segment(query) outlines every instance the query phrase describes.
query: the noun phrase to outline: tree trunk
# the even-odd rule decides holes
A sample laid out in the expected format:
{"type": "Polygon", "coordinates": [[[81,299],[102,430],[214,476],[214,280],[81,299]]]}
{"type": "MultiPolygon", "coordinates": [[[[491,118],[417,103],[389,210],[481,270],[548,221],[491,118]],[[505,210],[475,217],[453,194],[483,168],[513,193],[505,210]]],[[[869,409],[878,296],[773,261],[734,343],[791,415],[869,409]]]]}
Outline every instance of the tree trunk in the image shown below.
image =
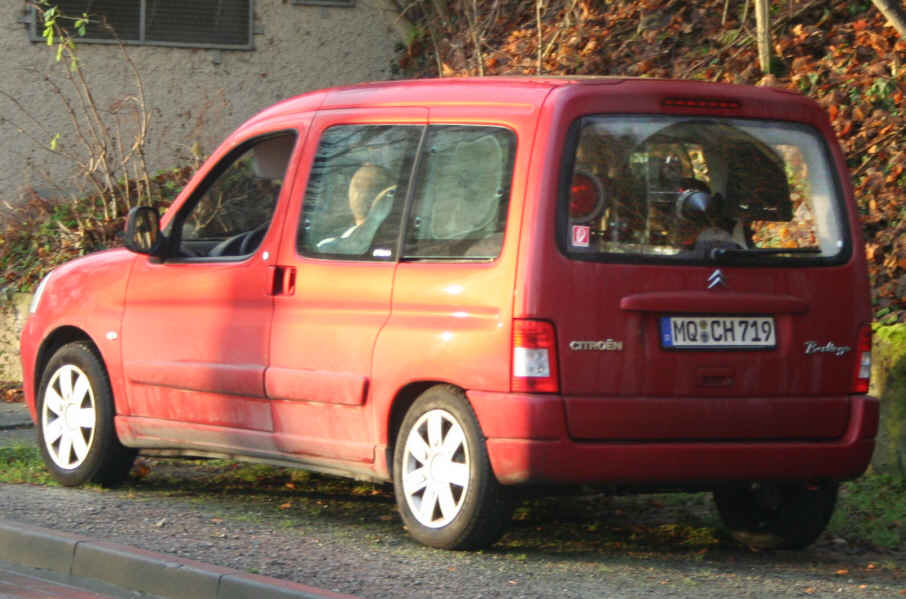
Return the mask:
{"type": "Polygon", "coordinates": [[[759,60],[761,71],[765,74],[770,73],[771,43],[771,35],[769,11],[769,0],[755,0],[756,14],[756,32],[759,60]]]}
{"type": "Polygon", "coordinates": [[[894,27],[898,32],[901,38],[906,39],[906,11],[894,0],[872,0],[873,4],[885,17],[890,25],[894,27]]]}

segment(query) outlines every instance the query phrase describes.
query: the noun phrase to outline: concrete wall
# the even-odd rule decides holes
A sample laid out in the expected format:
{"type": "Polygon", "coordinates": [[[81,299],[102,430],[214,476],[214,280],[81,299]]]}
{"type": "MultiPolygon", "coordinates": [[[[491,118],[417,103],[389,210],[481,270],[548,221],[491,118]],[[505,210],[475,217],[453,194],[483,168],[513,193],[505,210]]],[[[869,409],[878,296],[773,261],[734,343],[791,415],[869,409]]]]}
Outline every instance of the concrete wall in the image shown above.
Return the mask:
{"type": "MultiPolygon", "coordinates": [[[[254,113],[283,98],[327,86],[390,78],[396,38],[390,27],[393,17],[382,2],[359,0],[353,8],[293,5],[285,0],[255,0],[255,51],[224,51],[142,46],[127,47],[144,81],[147,104],[153,111],[148,147],[151,172],[184,163],[197,143],[205,154],[213,150],[225,135],[254,113]]],[[[0,93],[0,136],[4,147],[0,155],[0,204],[16,200],[28,184],[48,192],[72,172],[72,165],[37,147],[30,137],[45,145],[59,132],[61,147],[77,147],[72,125],[61,102],[49,91],[46,76],[66,87],[65,75],[47,45],[29,42],[24,24],[16,23],[25,14],[23,0],[9,0],[0,10],[0,91],[10,95],[32,114],[34,121],[0,93]]],[[[77,48],[99,106],[106,110],[136,92],[132,77],[116,46],[84,43],[77,48]]],[[[77,183],[69,181],[61,187],[69,188],[77,183]]]]}
{"type": "Polygon", "coordinates": [[[31,298],[31,294],[15,294],[10,298],[0,300],[0,381],[21,381],[22,375],[19,354],[19,336],[25,323],[31,298]]]}

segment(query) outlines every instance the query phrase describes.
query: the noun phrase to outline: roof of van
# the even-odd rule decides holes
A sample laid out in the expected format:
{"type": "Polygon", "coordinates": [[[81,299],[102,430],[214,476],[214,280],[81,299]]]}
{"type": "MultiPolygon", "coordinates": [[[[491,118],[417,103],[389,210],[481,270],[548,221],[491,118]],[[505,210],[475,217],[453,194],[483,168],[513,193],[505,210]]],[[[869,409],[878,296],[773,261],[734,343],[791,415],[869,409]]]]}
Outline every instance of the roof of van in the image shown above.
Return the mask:
{"type": "Polygon", "coordinates": [[[788,102],[795,97],[809,103],[806,98],[794,92],[778,88],[756,87],[699,81],[599,76],[503,76],[398,80],[364,83],[309,92],[280,102],[255,115],[248,124],[277,117],[323,109],[337,109],[367,106],[380,107],[475,105],[504,106],[508,104],[539,107],[552,89],[565,87],[620,86],[629,85],[637,92],[743,97],[748,99],[777,101],[779,93],[785,95],[788,102]]]}

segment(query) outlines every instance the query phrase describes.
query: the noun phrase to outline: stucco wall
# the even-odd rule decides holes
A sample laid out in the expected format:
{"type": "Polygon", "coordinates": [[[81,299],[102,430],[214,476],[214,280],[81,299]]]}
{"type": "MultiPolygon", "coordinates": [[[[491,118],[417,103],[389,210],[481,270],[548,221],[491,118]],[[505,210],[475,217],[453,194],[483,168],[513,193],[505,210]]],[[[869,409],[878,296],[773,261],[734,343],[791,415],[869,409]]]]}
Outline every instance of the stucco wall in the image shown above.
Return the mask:
{"type": "MultiPolygon", "coordinates": [[[[150,171],[165,169],[184,161],[196,142],[208,154],[228,132],[256,112],[281,99],[321,87],[389,78],[396,39],[383,3],[359,0],[353,8],[294,5],[283,0],[255,0],[255,51],[222,51],[142,46],[127,47],[144,81],[147,103],[152,110],[151,133],[147,144],[150,171]]],[[[46,191],[52,188],[42,173],[49,170],[52,180],[59,183],[73,167],[42,150],[15,128],[20,127],[46,145],[56,132],[61,134],[60,144],[74,144],[73,128],[63,107],[50,91],[44,78],[48,75],[67,87],[63,74],[54,62],[54,51],[43,44],[28,42],[25,26],[17,22],[23,15],[23,1],[4,2],[0,12],[0,90],[16,98],[44,126],[44,132],[7,98],[0,97],[0,136],[4,146],[0,156],[0,203],[15,200],[27,184],[46,191]]],[[[132,77],[116,46],[80,43],[78,51],[99,106],[104,110],[135,91],[132,77]]]]}
{"type": "Polygon", "coordinates": [[[11,298],[0,298],[0,381],[21,381],[22,374],[19,356],[19,336],[25,323],[31,298],[31,294],[14,294],[11,298]]]}

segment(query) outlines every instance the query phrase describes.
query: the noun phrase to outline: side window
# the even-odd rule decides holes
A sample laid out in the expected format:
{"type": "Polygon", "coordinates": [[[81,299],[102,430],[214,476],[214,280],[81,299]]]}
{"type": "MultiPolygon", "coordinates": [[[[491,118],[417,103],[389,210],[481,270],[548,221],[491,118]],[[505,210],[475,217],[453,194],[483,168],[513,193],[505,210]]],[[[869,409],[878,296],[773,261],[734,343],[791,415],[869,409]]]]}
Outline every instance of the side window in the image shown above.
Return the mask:
{"type": "Polygon", "coordinates": [[[304,198],[302,219],[297,240],[297,251],[306,256],[385,260],[394,258],[405,201],[408,182],[417,147],[423,128],[409,125],[341,125],[328,128],[321,137],[304,198]]]}
{"type": "Polygon", "coordinates": [[[494,259],[500,254],[506,221],[516,141],[513,132],[498,127],[462,126],[434,126],[429,129],[416,182],[414,200],[406,232],[404,259],[494,259]]]}
{"type": "Polygon", "coordinates": [[[230,155],[212,171],[213,178],[200,187],[195,199],[189,201],[174,223],[173,232],[177,233],[178,255],[182,257],[222,258],[248,256],[257,249],[265,235],[272,218],[296,137],[295,133],[282,133],[247,143],[230,155]]]}

